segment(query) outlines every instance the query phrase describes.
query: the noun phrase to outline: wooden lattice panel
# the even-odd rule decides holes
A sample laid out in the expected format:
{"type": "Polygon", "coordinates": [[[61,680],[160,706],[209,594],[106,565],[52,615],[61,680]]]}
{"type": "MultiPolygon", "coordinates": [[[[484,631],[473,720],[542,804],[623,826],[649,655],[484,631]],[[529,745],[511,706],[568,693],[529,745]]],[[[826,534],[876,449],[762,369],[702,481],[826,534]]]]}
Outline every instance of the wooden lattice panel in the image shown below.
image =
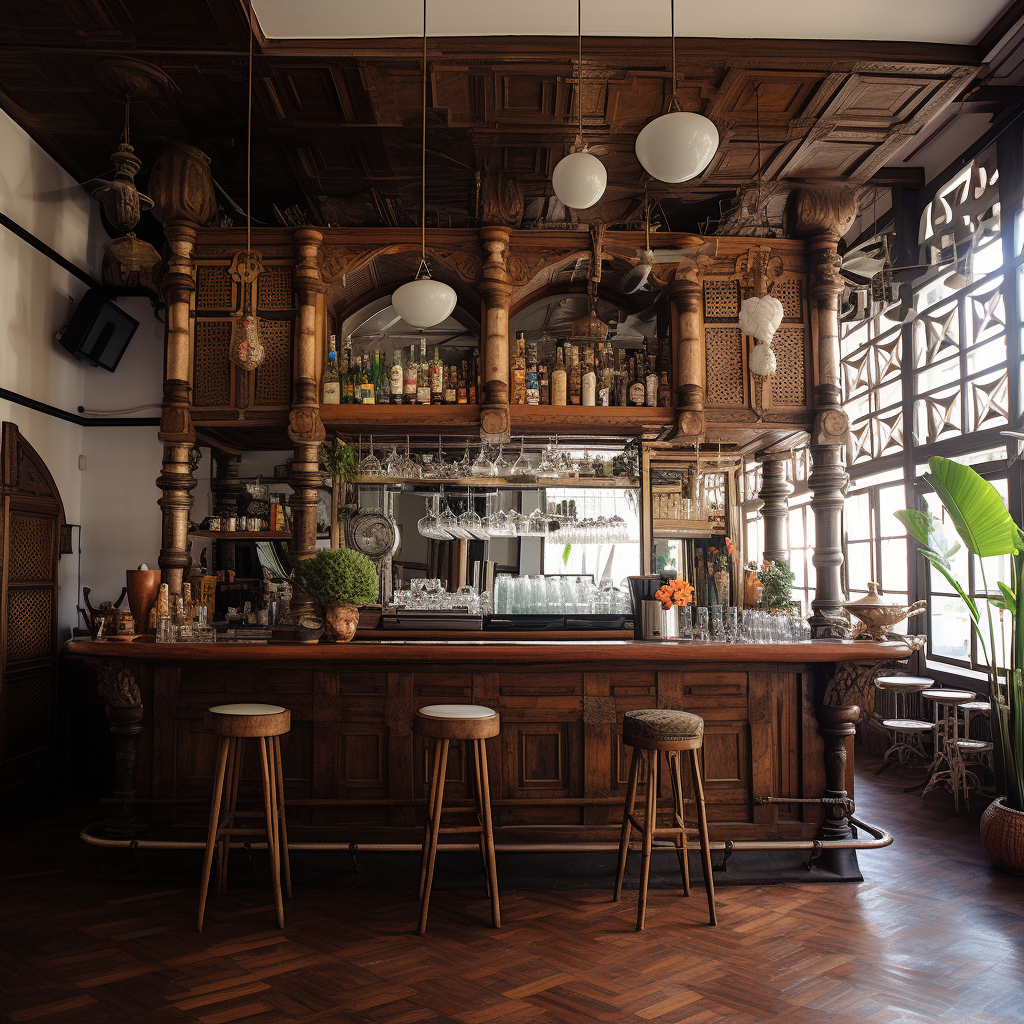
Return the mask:
{"type": "Polygon", "coordinates": [[[291,401],[291,355],[292,323],[288,321],[277,321],[261,320],[261,336],[265,349],[265,360],[256,372],[255,389],[255,404],[259,406],[271,405],[275,406],[286,405],[291,401]]]}
{"type": "Polygon", "coordinates": [[[743,369],[743,341],[739,326],[705,326],[706,387],[705,402],[707,406],[743,406],[745,401],[743,369]]]}
{"type": "Polygon", "coordinates": [[[782,326],[775,333],[772,345],[777,361],[777,370],[771,378],[771,399],[773,404],[777,405],[805,407],[807,403],[804,342],[804,326],[782,326]]]}
{"type": "Polygon", "coordinates": [[[207,310],[234,310],[233,283],[225,266],[198,266],[197,271],[196,294],[196,308],[207,310]]]}
{"type": "Polygon", "coordinates": [[[704,304],[704,316],[706,321],[713,320],[736,320],[739,314],[740,302],[740,289],[738,280],[706,279],[703,284],[704,304]]]}
{"type": "Polygon", "coordinates": [[[10,520],[9,579],[11,583],[44,580],[51,578],[53,562],[53,539],[54,523],[53,518],[13,513],[10,520]]]}
{"type": "Polygon", "coordinates": [[[281,310],[293,308],[292,269],[286,266],[265,266],[257,280],[257,309],[262,310],[281,310]]]}
{"type": "Polygon", "coordinates": [[[782,303],[784,314],[784,321],[794,321],[803,322],[803,304],[802,300],[803,284],[802,280],[798,278],[787,277],[775,282],[773,294],[782,303]]]}
{"type": "Polygon", "coordinates": [[[51,736],[52,702],[51,693],[52,679],[49,673],[8,680],[6,686],[5,742],[4,755],[7,761],[45,746],[49,743],[51,736]]]}
{"type": "Polygon", "coordinates": [[[231,404],[231,364],[229,356],[229,348],[231,332],[231,321],[197,319],[195,325],[195,345],[193,375],[193,391],[192,402],[196,407],[226,406],[231,404]]]}
{"type": "Polygon", "coordinates": [[[52,591],[48,588],[17,587],[9,589],[8,598],[7,631],[7,661],[49,657],[52,635],[52,591]]]}

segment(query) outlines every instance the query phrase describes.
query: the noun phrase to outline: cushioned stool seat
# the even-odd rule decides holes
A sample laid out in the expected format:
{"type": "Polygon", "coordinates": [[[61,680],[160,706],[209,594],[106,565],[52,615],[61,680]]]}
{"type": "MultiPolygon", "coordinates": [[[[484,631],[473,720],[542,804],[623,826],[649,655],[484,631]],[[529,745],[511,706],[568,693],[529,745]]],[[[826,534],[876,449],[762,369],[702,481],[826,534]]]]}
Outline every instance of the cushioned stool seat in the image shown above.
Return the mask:
{"type": "Polygon", "coordinates": [[[665,742],[673,744],[688,740],[699,740],[703,736],[704,722],[700,717],[683,711],[664,709],[648,709],[628,712],[623,719],[623,741],[630,746],[647,746],[651,743],[665,742]]]}

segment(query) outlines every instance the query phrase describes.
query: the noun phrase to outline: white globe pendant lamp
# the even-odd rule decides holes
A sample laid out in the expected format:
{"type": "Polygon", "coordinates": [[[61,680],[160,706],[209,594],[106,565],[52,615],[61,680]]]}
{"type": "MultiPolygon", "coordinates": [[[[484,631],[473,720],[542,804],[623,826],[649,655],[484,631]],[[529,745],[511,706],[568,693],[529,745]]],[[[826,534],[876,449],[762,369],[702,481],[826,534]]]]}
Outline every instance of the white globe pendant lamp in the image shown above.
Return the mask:
{"type": "Polygon", "coordinates": [[[676,184],[695,178],[708,167],[718,148],[720,140],[718,130],[711,120],[697,113],[679,110],[677,98],[678,76],[677,78],[674,21],[674,0],[669,0],[671,11],[672,63],[672,80],[673,90],[668,112],[649,122],[636,137],[635,149],[638,160],[651,177],[662,182],[676,184]]]}
{"type": "Polygon", "coordinates": [[[602,162],[589,151],[583,140],[582,109],[583,105],[583,87],[581,12],[582,0],[578,0],[578,49],[577,82],[578,132],[573,149],[557,163],[552,174],[552,185],[555,195],[564,206],[574,209],[586,209],[595,205],[604,194],[607,183],[607,171],[602,162]]]}
{"type": "Polygon", "coordinates": [[[422,121],[421,140],[421,259],[414,279],[400,286],[392,295],[392,306],[405,322],[413,327],[424,329],[435,326],[448,318],[456,307],[457,297],[455,290],[445,283],[431,278],[426,258],[425,234],[426,152],[427,40],[426,23],[426,0],[423,5],[422,121]]]}

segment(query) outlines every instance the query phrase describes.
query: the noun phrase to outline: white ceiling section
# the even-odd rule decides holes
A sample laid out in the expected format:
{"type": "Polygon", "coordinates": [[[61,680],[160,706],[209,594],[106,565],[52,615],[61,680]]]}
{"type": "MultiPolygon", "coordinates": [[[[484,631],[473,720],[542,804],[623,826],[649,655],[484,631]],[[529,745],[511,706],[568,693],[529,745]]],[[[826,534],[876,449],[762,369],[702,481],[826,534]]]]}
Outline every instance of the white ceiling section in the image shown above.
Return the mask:
{"type": "MultiPolygon", "coordinates": [[[[676,35],[682,37],[879,40],[965,44],[976,44],[1010,4],[1007,0],[843,0],[734,0],[716,3],[693,0],[676,0],[676,35]]],[[[422,30],[423,0],[252,0],[261,27],[268,38],[287,39],[378,38],[419,36],[422,30]]],[[[427,0],[427,30],[433,36],[576,35],[577,0],[427,0]]],[[[669,36],[669,0],[583,0],[582,30],[587,36],[669,36]]]]}

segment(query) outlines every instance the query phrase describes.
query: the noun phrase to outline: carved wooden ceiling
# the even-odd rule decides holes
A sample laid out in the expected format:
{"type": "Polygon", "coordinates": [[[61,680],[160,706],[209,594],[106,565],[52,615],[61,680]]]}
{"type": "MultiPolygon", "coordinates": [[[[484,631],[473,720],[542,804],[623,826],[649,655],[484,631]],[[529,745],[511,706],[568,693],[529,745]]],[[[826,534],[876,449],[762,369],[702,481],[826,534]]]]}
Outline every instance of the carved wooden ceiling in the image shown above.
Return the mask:
{"type": "MultiPolygon", "coordinates": [[[[702,178],[678,186],[652,185],[666,228],[689,230],[727,210],[720,231],[741,234],[751,218],[736,196],[756,197],[759,106],[763,200],[772,223],[778,223],[787,190],[794,182],[866,182],[885,168],[899,149],[960,96],[981,70],[978,46],[893,42],[679,39],[682,107],[709,115],[721,132],[722,146],[702,178]]],[[[167,142],[183,139],[210,154],[215,180],[237,202],[244,205],[247,25],[241,0],[179,0],[174,3],[36,0],[32,5],[3,0],[0,11],[5,37],[0,44],[0,105],[81,181],[107,174],[124,118],[122,81],[146,79],[146,89],[131,104],[131,138],[146,172],[167,142]],[[131,71],[134,61],[158,69],[158,74],[131,71]]],[[[527,200],[524,226],[559,226],[563,212],[549,204],[551,170],[571,144],[581,94],[586,137],[610,171],[606,197],[584,219],[636,227],[644,179],[632,145],[646,121],[664,111],[671,91],[668,40],[585,38],[582,91],[575,65],[575,40],[561,37],[436,38],[429,46],[428,223],[452,228],[474,224],[479,204],[478,173],[504,169],[519,178],[527,200]]],[[[259,40],[257,45],[254,111],[253,204],[256,219],[276,224],[274,210],[298,206],[311,223],[372,226],[418,224],[419,188],[420,40],[259,40]]],[[[222,196],[227,217],[243,220],[222,196]]]]}

